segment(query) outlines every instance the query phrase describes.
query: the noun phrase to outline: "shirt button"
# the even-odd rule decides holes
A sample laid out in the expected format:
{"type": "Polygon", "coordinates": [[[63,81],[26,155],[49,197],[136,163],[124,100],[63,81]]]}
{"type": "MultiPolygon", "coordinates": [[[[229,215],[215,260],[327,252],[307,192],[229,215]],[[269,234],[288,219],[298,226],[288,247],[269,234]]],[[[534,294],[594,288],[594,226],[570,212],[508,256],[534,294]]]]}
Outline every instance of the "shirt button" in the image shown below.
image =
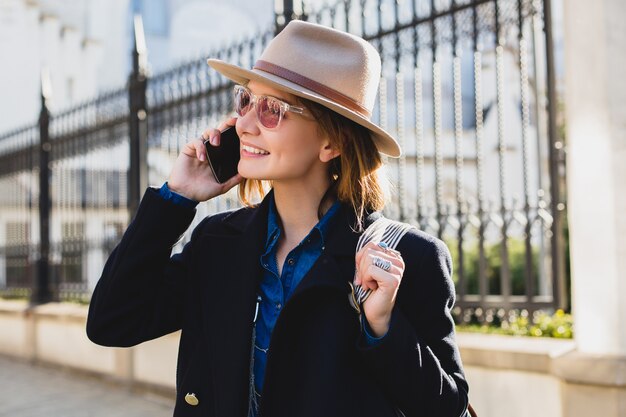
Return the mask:
{"type": "Polygon", "coordinates": [[[277,303],[276,306],[277,309],[281,309],[282,308],[282,304],[281,303],[277,303]]]}
{"type": "Polygon", "coordinates": [[[290,265],[294,265],[295,262],[293,258],[291,258],[288,260],[288,264],[290,265]]]}

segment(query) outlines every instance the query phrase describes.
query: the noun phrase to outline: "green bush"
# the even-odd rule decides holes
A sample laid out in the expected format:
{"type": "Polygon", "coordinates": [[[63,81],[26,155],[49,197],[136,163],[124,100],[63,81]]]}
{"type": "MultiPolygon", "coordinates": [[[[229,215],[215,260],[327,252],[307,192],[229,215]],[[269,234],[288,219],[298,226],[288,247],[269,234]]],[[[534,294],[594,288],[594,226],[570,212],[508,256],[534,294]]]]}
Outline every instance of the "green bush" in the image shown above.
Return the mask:
{"type": "Polygon", "coordinates": [[[457,331],[464,332],[495,334],[538,337],[549,337],[567,339],[573,338],[573,319],[571,314],[566,313],[562,310],[558,310],[552,315],[542,311],[536,312],[530,320],[527,314],[521,314],[514,311],[509,314],[509,319],[501,321],[499,325],[489,324],[463,324],[457,325],[457,331]]]}
{"type": "MultiPolygon", "coordinates": [[[[525,276],[526,260],[525,240],[510,238],[507,241],[507,250],[511,283],[511,295],[524,295],[526,291],[526,280],[525,276]]],[[[485,272],[488,287],[487,294],[501,294],[502,243],[484,244],[485,272]]],[[[479,267],[480,255],[477,241],[472,241],[473,244],[465,243],[463,250],[463,272],[467,285],[467,294],[479,294],[479,267]]],[[[455,271],[453,277],[455,284],[458,284],[458,278],[460,274],[460,259],[458,247],[458,241],[447,239],[446,243],[450,250],[455,271]]],[[[539,257],[538,247],[531,247],[531,272],[536,288],[537,284],[539,257]]]]}

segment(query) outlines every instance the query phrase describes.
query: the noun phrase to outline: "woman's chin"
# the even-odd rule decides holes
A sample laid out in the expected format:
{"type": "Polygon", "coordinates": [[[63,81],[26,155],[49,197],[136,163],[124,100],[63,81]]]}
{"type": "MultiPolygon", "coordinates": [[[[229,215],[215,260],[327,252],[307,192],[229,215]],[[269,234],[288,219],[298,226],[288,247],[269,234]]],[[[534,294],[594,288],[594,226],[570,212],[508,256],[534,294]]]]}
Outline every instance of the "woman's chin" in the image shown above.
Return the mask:
{"type": "Polygon", "coordinates": [[[240,175],[244,178],[248,180],[268,180],[267,175],[264,175],[264,173],[255,171],[256,170],[251,170],[241,169],[241,167],[238,171],[240,175]]]}
{"type": "Polygon", "coordinates": [[[247,179],[252,180],[269,180],[273,179],[273,178],[265,167],[253,166],[255,164],[249,164],[241,160],[238,166],[238,171],[241,176],[247,179]]]}

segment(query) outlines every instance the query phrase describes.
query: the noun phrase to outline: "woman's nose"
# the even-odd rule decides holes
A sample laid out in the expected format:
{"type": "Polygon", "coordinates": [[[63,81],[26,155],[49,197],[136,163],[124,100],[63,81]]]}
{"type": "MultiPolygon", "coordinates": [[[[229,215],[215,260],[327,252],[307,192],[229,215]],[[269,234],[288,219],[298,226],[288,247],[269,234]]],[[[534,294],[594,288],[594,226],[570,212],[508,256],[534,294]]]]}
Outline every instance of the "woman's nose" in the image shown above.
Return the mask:
{"type": "Polygon", "coordinates": [[[238,134],[241,138],[243,134],[259,135],[260,131],[256,114],[255,106],[251,106],[247,113],[237,119],[236,128],[238,134]]]}

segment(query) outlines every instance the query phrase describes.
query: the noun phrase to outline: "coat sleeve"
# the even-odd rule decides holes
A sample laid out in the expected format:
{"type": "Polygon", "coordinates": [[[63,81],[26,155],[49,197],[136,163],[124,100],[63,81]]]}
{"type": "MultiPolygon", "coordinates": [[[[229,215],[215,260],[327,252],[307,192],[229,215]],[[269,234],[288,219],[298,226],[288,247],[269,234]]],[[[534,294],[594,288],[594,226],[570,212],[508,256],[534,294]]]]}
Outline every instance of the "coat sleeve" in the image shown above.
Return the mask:
{"type": "Polygon", "coordinates": [[[451,312],[455,299],[454,285],[451,277],[452,265],[450,253],[444,242],[417,231],[412,231],[404,237],[398,247],[405,262],[405,271],[394,308],[388,333],[375,346],[367,346],[362,340],[358,347],[366,364],[396,406],[408,417],[426,416],[435,417],[456,417],[464,415],[468,404],[468,387],[464,374],[458,348],[455,341],[454,323],[451,312]]]}
{"type": "MultiPolygon", "coordinates": [[[[182,307],[184,302],[188,260],[193,250],[193,237],[181,253],[170,257],[172,248],[194,218],[195,210],[177,205],[160,197],[155,189],[147,189],[135,217],[124,234],[122,240],[109,257],[91,298],[86,328],[89,339],[98,344],[106,346],[129,347],[181,329],[182,307]]],[[[201,229],[199,225],[194,233],[201,229]]]]}

